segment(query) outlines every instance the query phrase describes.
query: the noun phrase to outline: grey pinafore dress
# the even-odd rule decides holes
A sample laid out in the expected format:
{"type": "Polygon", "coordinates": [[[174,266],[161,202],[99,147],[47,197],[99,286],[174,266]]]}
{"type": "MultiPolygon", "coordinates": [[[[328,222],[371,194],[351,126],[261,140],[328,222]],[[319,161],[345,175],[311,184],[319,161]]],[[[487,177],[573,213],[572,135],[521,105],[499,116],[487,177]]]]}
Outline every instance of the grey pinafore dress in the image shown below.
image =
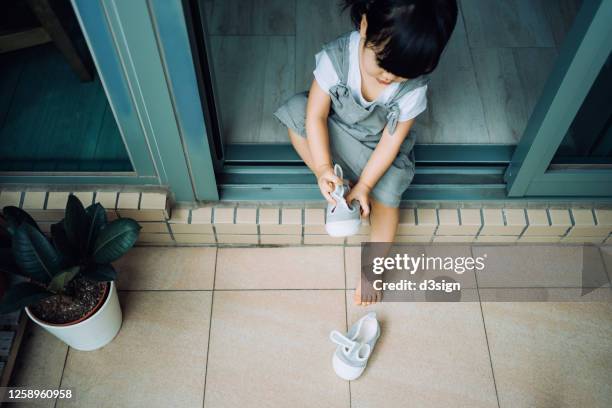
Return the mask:
{"type": "MultiPolygon", "coordinates": [[[[393,136],[398,120],[400,109],[397,101],[405,94],[428,83],[428,77],[424,76],[403,82],[392,97],[385,104],[375,103],[367,107],[361,106],[354,98],[347,84],[349,68],[349,32],[324,46],[324,49],[329,57],[339,78],[339,83],[329,89],[332,105],[328,121],[328,130],[332,160],[342,166],[346,178],[356,181],[361,174],[382,135],[384,128],[388,126],[389,133],[393,136]]],[[[417,135],[411,130],[400,147],[400,151],[391,165],[374,187],[370,194],[376,200],[390,207],[399,207],[401,197],[412,181],[415,171],[414,146],[417,135]]],[[[293,96],[280,107],[274,114],[278,120],[301,136],[306,138],[305,121],[308,92],[302,92],[293,96]]]]}

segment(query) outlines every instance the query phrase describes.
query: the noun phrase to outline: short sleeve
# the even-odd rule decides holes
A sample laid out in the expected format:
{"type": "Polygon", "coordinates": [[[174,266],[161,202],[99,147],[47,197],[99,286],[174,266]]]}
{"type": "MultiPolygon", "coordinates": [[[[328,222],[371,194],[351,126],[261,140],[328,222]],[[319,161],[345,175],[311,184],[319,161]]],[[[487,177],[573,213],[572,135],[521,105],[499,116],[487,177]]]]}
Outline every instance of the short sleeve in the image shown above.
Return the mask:
{"type": "Polygon", "coordinates": [[[338,83],[339,79],[334,68],[332,63],[329,57],[326,52],[323,50],[315,55],[316,65],[315,69],[313,72],[315,78],[319,86],[328,94],[330,88],[338,83]]]}
{"type": "Polygon", "coordinates": [[[424,85],[409,92],[402,96],[398,101],[400,109],[400,114],[398,120],[401,122],[413,119],[425,110],[427,106],[427,85],[424,85]]]}

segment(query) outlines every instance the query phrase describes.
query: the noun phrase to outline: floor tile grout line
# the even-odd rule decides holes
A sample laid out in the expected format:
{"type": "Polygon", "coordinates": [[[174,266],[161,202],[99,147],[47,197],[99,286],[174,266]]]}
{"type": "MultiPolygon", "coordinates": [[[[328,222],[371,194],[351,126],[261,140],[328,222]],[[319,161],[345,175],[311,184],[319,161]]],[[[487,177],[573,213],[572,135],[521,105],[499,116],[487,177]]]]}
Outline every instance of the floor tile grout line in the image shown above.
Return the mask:
{"type": "MultiPolygon", "coordinates": [[[[492,358],[486,325],[482,303],[480,295],[477,274],[474,269],[474,274],[476,290],[478,297],[478,302],[480,310],[483,327],[489,360],[490,366],[493,382],[496,398],[498,408],[501,408],[495,375],[493,365],[492,358]]],[[[473,259],[474,256],[473,247],[470,247],[470,252],[473,259]]]]}
{"type": "Polygon", "coordinates": [[[601,263],[603,264],[604,272],[605,270],[608,281],[609,287],[612,287],[612,275],[610,270],[609,269],[601,249],[601,246],[597,246],[598,251],[601,263]]]}
{"type": "Polygon", "coordinates": [[[119,294],[120,293],[141,292],[213,292],[213,289],[118,289],[119,294]]]}
{"type": "MultiPolygon", "coordinates": [[[[343,248],[342,254],[343,258],[342,261],[343,265],[344,279],[344,286],[345,292],[348,287],[348,283],[346,263],[346,248],[343,248]]],[[[347,315],[346,322],[346,327],[348,331],[348,317],[347,315]]],[[[345,306],[347,303],[345,299],[345,301],[345,306]]]]}
{"type": "Polygon", "coordinates": [[[352,408],[352,390],[351,385],[352,381],[348,381],[349,397],[349,408],[352,408]]]}
{"type": "Polygon", "coordinates": [[[347,289],[343,288],[266,288],[264,289],[215,289],[215,291],[224,292],[247,292],[252,291],[250,292],[265,291],[343,291],[347,289]]]}
{"type": "MultiPolygon", "coordinates": [[[[344,297],[345,315],[345,330],[348,331],[348,309],[347,294],[348,296],[347,289],[347,281],[346,258],[346,247],[344,247],[342,252],[343,258],[343,268],[344,274],[345,288],[343,293],[344,297]]],[[[351,381],[348,381],[349,401],[349,408],[352,408],[352,400],[351,385],[351,381]]]]}
{"type": "MultiPolygon", "coordinates": [[[[64,361],[64,363],[62,368],[62,372],[60,377],[60,381],[58,387],[58,389],[62,390],[62,385],[63,379],[65,372],[68,356],[69,352],[71,348],[72,347],[68,346],[66,351],[66,355],[64,361]]],[[[59,398],[56,397],[54,403],[53,407],[56,408],[59,398]]]]}
{"type": "Polygon", "coordinates": [[[208,372],[208,364],[210,352],[210,343],[212,331],[213,310],[214,304],[214,298],[216,278],[217,267],[218,255],[218,247],[215,252],[215,259],[214,266],[213,281],[210,306],[209,323],[207,345],[207,349],[206,354],[204,379],[203,392],[202,407],[205,408],[205,403],[206,387],[208,372]]]}
{"type": "MultiPolygon", "coordinates": [[[[489,359],[491,371],[493,382],[495,392],[498,408],[501,408],[496,380],[493,365],[492,358],[488,336],[484,315],[482,303],[479,299],[479,304],[483,326],[487,348],[489,359]]],[[[480,300],[480,295],[479,298],[480,300]]]]}
{"type": "MultiPolygon", "coordinates": [[[[602,286],[530,286],[522,286],[524,287],[516,286],[492,287],[485,286],[471,287],[463,287],[467,289],[506,290],[513,290],[536,289],[540,290],[545,289],[575,290],[576,289],[590,289],[609,288],[612,286],[605,284],[602,286]]],[[[355,290],[355,288],[348,288],[340,287],[338,288],[226,288],[214,289],[214,291],[224,292],[227,291],[243,292],[254,291],[254,292],[261,291],[344,291],[350,292],[355,290]]],[[[120,289],[118,293],[143,292],[213,292],[213,289],[120,289]]]]}
{"type": "Polygon", "coordinates": [[[122,289],[117,291],[120,292],[166,292],[212,292],[217,291],[221,292],[228,291],[297,291],[342,291],[347,289],[343,287],[337,288],[234,288],[210,289],[122,289]]]}

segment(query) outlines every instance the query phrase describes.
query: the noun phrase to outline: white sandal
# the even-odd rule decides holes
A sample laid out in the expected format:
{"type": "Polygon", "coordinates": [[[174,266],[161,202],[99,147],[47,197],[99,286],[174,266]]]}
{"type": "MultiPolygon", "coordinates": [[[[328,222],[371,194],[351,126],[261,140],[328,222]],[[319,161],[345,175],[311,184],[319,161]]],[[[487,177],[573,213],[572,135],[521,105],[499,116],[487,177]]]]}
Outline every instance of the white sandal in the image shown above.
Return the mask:
{"type": "Polygon", "coordinates": [[[347,380],[355,380],[362,374],[365,369],[368,360],[380,335],[380,326],[376,318],[376,312],[369,312],[354,324],[346,335],[345,335],[334,329],[330,334],[330,338],[337,346],[332,359],[332,364],[337,375],[341,378],[347,380]]]}
{"type": "MultiPolygon", "coordinates": [[[[327,207],[325,228],[328,234],[333,237],[344,237],[358,234],[361,223],[361,214],[359,202],[354,199],[351,204],[347,203],[345,199],[350,190],[349,184],[343,181],[343,184],[337,185],[334,191],[331,193],[331,197],[336,201],[335,205],[328,203],[327,207]]],[[[341,166],[335,163],[334,170],[335,175],[343,180],[343,172],[341,166]]]]}

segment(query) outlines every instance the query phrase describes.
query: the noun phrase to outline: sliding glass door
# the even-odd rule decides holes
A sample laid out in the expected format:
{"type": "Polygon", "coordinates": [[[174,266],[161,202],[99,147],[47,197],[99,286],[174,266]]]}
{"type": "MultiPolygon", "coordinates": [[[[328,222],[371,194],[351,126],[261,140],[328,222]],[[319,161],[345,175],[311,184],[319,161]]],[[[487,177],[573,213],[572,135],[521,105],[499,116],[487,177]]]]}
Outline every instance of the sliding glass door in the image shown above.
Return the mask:
{"type": "MultiPolygon", "coordinates": [[[[0,54],[2,74],[0,80],[0,184],[36,185],[40,189],[56,184],[72,191],[80,185],[111,185],[117,188],[127,185],[168,189],[175,201],[192,203],[199,199],[217,200],[218,196],[206,135],[182,5],[179,0],[55,0],[11,0],[3,3],[15,6],[14,14],[25,13],[22,26],[30,31],[18,38],[34,41],[23,49],[7,49],[7,42],[0,36],[0,54]],[[190,160],[190,155],[198,156],[198,160],[190,160]]],[[[0,23],[11,25],[14,21],[3,14],[0,23]]]]}
{"type": "Polygon", "coordinates": [[[3,34],[0,39],[0,183],[25,184],[159,184],[159,178],[135,109],[111,28],[101,2],[61,1],[8,1],[3,3],[0,21],[3,34]]]}
{"type": "MultiPolygon", "coordinates": [[[[315,54],[323,43],[352,28],[336,1],[319,0],[259,1],[252,0],[72,0],[73,17],[78,23],[63,41],[50,22],[48,38],[35,29],[39,43],[23,50],[1,48],[2,74],[0,81],[0,183],[39,183],[138,184],[164,186],[172,191],[177,201],[214,200],[320,200],[315,180],[288,143],[286,131],[271,114],[285,99],[311,85],[315,54]]],[[[603,0],[548,2],[506,2],[514,11],[505,13],[498,2],[462,0],[457,27],[428,88],[428,109],[417,118],[416,174],[404,200],[498,200],[573,196],[579,199],[610,196],[610,67],[612,3],[603,0]]]]}
{"type": "MultiPolygon", "coordinates": [[[[576,29],[575,21],[582,1],[510,3],[507,7],[517,7],[512,13],[503,12],[500,3],[481,0],[461,1],[460,14],[455,31],[430,84],[428,109],[416,120],[417,142],[416,148],[417,174],[404,199],[409,200],[481,199],[486,200],[503,200],[509,197],[507,181],[512,178],[508,166],[517,155],[517,145],[531,146],[533,139],[522,140],[540,102],[561,84],[545,87],[555,69],[564,64],[564,54],[575,54],[579,50],[568,36],[572,27],[576,30],[593,20],[596,13],[606,13],[589,2],[576,29]]],[[[314,179],[288,143],[286,131],[271,115],[277,106],[296,92],[306,90],[311,83],[315,55],[323,43],[352,28],[346,15],[335,1],[309,0],[259,2],[255,1],[185,0],[182,5],[190,11],[186,14],[203,105],[206,111],[209,142],[213,148],[220,198],[225,199],[319,199],[314,179]]],[[[605,150],[607,144],[602,136],[593,141],[592,152],[605,150]]],[[[548,161],[554,168],[568,158],[561,155],[548,161]]],[[[517,197],[532,195],[525,191],[517,197]]]]}
{"type": "Polygon", "coordinates": [[[96,70],[82,30],[69,1],[48,2],[44,1],[5,1],[2,6],[0,60],[0,172],[130,172],[134,170],[127,151],[123,137],[103,88],[102,79],[96,70]]]}

